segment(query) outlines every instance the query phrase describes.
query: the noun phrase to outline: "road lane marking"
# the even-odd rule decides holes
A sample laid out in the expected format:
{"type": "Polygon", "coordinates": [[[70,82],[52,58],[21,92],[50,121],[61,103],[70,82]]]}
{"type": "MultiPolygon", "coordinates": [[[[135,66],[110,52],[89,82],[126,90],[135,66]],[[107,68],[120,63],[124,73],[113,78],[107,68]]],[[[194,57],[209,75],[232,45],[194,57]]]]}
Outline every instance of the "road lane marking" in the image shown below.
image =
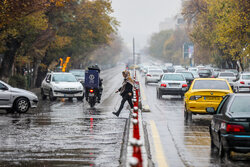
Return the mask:
{"type": "Polygon", "coordinates": [[[141,89],[141,94],[143,101],[146,101],[147,98],[146,98],[144,90],[140,81],[140,89],[141,87],[140,91],[141,89]]]}
{"type": "Polygon", "coordinates": [[[162,147],[161,141],[160,138],[155,122],[152,119],[150,122],[152,133],[153,140],[155,148],[156,156],[157,163],[159,167],[168,167],[165,157],[162,147]]]}

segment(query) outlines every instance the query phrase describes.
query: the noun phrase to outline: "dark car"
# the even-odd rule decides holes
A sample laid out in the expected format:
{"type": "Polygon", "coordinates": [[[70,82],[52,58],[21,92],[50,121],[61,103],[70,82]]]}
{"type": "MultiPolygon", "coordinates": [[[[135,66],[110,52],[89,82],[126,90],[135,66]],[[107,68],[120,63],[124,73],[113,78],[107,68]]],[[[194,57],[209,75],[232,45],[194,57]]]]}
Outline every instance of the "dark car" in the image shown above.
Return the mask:
{"type": "MultiPolygon", "coordinates": [[[[211,145],[212,148],[217,147],[220,157],[226,156],[226,157],[230,158],[231,151],[243,153],[247,153],[250,152],[250,98],[250,94],[227,94],[221,102],[217,109],[216,114],[213,116],[210,127],[211,145]]],[[[207,110],[214,110],[208,107],[207,110]]]]}
{"type": "Polygon", "coordinates": [[[200,69],[199,71],[198,69],[198,74],[200,78],[210,78],[212,75],[212,70],[210,69],[200,69]]]}
{"type": "Polygon", "coordinates": [[[182,71],[184,72],[178,72],[180,73],[185,77],[188,87],[189,88],[194,79],[194,76],[192,72],[186,71],[182,71]]]}

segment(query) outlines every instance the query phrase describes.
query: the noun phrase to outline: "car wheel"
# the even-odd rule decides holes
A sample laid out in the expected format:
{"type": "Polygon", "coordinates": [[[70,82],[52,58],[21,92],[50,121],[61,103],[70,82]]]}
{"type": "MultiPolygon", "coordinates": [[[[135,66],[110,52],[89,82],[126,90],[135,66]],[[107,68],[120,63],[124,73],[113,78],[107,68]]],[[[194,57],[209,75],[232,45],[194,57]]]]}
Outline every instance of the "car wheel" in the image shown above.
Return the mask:
{"type": "Polygon", "coordinates": [[[53,93],[51,89],[49,92],[49,97],[50,101],[55,101],[56,99],[57,98],[53,96],[53,93]]]}
{"type": "Polygon", "coordinates": [[[219,152],[219,157],[222,158],[230,159],[230,157],[231,151],[229,150],[226,151],[224,148],[222,143],[220,139],[218,154],[219,152]]]}
{"type": "Polygon", "coordinates": [[[192,112],[187,112],[188,116],[188,121],[192,121],[193,118],[191,117],[193,116],[192,112]]]}
{"type": "Polygon", "coordinates": [[[188,119],[188,114],[186,108],[186,107],[185,105],[184,112],[184,120],[187,121],[188,119]]]}
{"type": "Polygon", "coordinates": [[[42,100],[45,100],[47,97],[44,93],[43,89],[41,89],[41,94],[42,100]]]}
{"type": "Polygon", "coordinates": [[[18,98],[15,102],[14,107],[17,112],[22,113],[26,113],[28,110],[30,106],[29,104],[29,100],[26,98],[18,98]]]}
{"type": "Polygon", "coordinates": [[[162,93],[159,89],[158,94],[158,99],[162,99],[162,93]]]}
{"type": "Polygon", "coordinates": [[[236,87],[236,93],[239,93],[239,87],[236,87]]]}
{"type": "Polygon", "coordinates": [[[220,159],[221,158],[223,158],[225,154],[225,152],[222,142],[220,140],[219,145],[219,150],[218,151],[220,159]]]}
{"type": "Polygon", "coordinates": [[[209,127],[210,136],[211,144],[211,149],[214,149],[216,147],[214,143],[214,141],[212,135],[211,124],[209,127]]]}

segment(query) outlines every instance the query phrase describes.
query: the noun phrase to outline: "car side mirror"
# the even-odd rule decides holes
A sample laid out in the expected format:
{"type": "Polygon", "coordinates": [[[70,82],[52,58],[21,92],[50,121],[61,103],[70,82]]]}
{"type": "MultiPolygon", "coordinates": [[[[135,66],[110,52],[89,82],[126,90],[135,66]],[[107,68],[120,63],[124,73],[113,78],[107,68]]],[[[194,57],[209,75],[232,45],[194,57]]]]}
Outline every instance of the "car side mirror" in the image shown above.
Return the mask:
{"type": "Polygon", "coordinates": [[[103,79],[100,79],[100,81],[103,81],[103,79]]]}
{"type": "Polygon", "coordinates": [[[50,80],[48,79],[45,81],[48,83],[50,83],[50,80]]]}
{"type": "Polygon", "coordinates": [[[215,111],[214,107],[207,107],[206,110],[207,113],[211,114],[215,114],[216,111],[215,111]]]}

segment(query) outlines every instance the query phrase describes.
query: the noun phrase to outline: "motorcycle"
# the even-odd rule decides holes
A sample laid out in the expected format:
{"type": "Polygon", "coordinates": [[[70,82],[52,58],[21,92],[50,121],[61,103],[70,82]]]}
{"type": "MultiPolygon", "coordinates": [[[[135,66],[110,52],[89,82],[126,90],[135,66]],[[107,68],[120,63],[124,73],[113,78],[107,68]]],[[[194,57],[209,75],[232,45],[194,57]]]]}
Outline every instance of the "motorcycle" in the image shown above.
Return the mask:
{"type": "Polygon", "coordinates": [[[92,89],[88,89],[87,94],[88,92],[87,97],[86,99],[90,106],[90,107],[94,107],[97,101],[97,97],[96,92],[95,90],[91,88],[92,89]]]}
{"type": "Polygon", "coordinates": [[[93,69],[91,68],[87,68],[89,69],[85,71],[85,86],[86,100],[90,105],[90,107],[94,107],[97,102],[99,103],[100,101],[101,100],[97,97],[101,96],[102,92],[102,79],[99,78],[99,74],[98,70],[93,69]]]}

